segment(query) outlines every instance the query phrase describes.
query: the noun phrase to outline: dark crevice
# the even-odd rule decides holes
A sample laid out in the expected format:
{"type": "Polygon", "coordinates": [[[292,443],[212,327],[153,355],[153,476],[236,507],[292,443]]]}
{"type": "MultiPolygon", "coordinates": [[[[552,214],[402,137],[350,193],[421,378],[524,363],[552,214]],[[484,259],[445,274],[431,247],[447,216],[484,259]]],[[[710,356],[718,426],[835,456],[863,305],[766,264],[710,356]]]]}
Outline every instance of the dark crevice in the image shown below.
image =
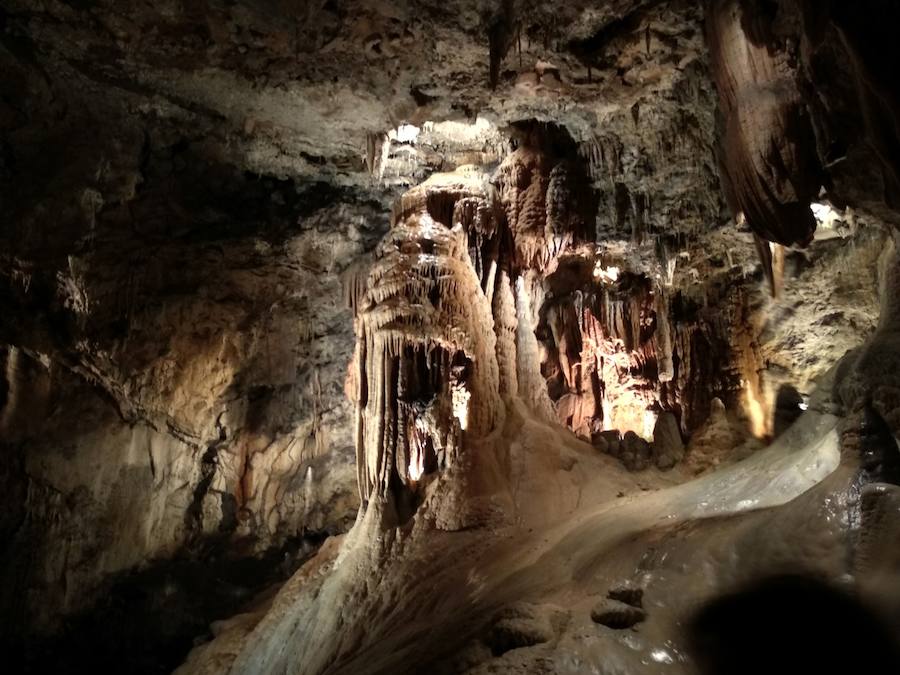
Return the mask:
{"type": "Polygon", "coordinates": [[[515,41],[518,33],[518,27],[514,0],[502,0],[500,11],[489,24],[488,31],[490,68],[489,73],[489,81],[492,89],[496,88],[500,80],[500,70],[502,62],[515,41]]]}
{"type": "Polygon", "coordinates": [[[203,502],[207,495],[215,475],[218,462],[218,452],[227,439],[226,429],[217,421],[219,435],[218,440],[208,446],[201,460],[201,477],[194,490],[192,500],[185,513],[185,525],[190,533],[189,539],[190,545],[196,543],[200,534],[204,531],[203,514],[203,502]]]}
{"type": "Polygon", "coordinates": [[[662,4],[662,0],[655,0],[642,6],[638,10],[618,19],[609,22],[588,38],[569,42],[568,49],[582,64],[589,68],[603,69],[612,67],[614,63],[613,59],[608,59],[606,53],[609,46],[619,38],[632,36],[639,30],[646,16],[658,5],[662,4]]]}
{"type": "Polygon", "coordinates": [[[201,557],[185,556],[170,560],[152,562],[142,569],[121,573],[96,594],[98,601],[94,607],[66,619],[60,631],[52,636],[30,635],[10,635],[8,631],[0,631],[0,646],[7,655],[8,672],[31,674],[130,673],[134,675],[161,675],[169,673],[182,663],[192,648],[213,638],[208,626],[214,621],[228,618],[244,610],[257,595],[269,587],[286,581],[297,568],[312,555],[326,537],[326,533],[311,533],[298,536],[258,557],[237,558],[229,555],[225,546],[214,546],[201,557]]]}

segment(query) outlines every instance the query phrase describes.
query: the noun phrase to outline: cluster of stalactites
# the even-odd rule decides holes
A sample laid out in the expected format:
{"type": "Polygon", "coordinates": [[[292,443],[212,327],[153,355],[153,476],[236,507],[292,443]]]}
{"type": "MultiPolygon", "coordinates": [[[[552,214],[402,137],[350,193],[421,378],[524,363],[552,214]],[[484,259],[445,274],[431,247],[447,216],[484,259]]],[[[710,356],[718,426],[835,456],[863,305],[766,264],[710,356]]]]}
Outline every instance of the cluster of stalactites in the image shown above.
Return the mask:
{"type": "Polygon", "coordinates": [[[544,301],[538,333],[543,343],[542,370],[558,421],[586,440],[593,440],[602,430],[632,431],[648,439],[659,411],[670,411],[680,418],[683,432],[689,433],[705,420],[711,398],[717,396],[728,399],[737,395],[742,381],[749,379],[758,367],[758,355],[752,345],[739,338],[740,328],[746,321],[742,308],[746,299],[737,296],[720,299],[721,309],[712,313],[694,305],[680,293],[651,283],[647,277],[627,273],[614,282],[581,277],[573,257],[560,268],[559,276],[551,280],[555,292],[544,301]]]}
{"type": "Polygon", "coordinates": [[[402,196],[393,215],[392,228],[380,244],[363,283],[354,275],[347,284],[349,301],[354,309],[357,344],[354,379],[357,408],[357,446],[360,493],[364,504],[376,496],[392,499],[399,512],[403,500],[414,501],[417,488],[430,474],[452,463],[464,446],[465,439],[482,437],[494,427],[499,407],[499,382],[490,300],[483,287],[485,260],[480,260],[481,275],[470,253],[470,241],[477,242],[478,255],[497,230],[490,191],[477,176],[463,172],[437,175],[402,196]]]}
{"type": "Polygon", "coordinates": [[[572,160],[554,156],[540,149],[524,144],[505,159],[499,168],[495,181],[499,191],[499,197],[514,245],[514,265],[517,270],[535,270],[542,273],[552,272],[561,256],[577,241],[590,237],[593,233],[596,208],[594,195],[585,172],[572,160]]]}
{"type": "Polygon", "coordinates": [[[659,393],[655,378],[659,347],[654,329],[657,322],[654,299],[649,283],[638,282],[625,289],[605,284],[588,283],[585,287],[548,301],[545,317],[550,339],[544,369],[547,376],[559,380],[550,387],[554,394],[558,419],[588,441],[602,430],[615,429],[646,435],[652,428],[651,409],[659,408],[659,393]]]}
{"type": "Polygon", "coordinates": [[[523,278],[548,274],[571,245],[593,228],[594,205],[588,179],[572,160],[546,152],[542,145],[524,144],[501,167],[492,185],[479,172],[463,168],[451,174],[437,174],[400,197],[393,210],[390,231],[375,250],[374,260],[368,267],[349,270],[345,279],[345,299],[354,312],[357,347],[349,390],[357,405],[357,449],[360,493],[364,505],[377,497],[392,501],[401,520],[415,509],[415,496],[429,476],[454,462],[470,441],[484,436],[494,428],[503,409],[502,396],[521,396],[528,404],[552,414],[538,366],[534,311],[541,305],[537,298],[527,297],[523,278]]]}

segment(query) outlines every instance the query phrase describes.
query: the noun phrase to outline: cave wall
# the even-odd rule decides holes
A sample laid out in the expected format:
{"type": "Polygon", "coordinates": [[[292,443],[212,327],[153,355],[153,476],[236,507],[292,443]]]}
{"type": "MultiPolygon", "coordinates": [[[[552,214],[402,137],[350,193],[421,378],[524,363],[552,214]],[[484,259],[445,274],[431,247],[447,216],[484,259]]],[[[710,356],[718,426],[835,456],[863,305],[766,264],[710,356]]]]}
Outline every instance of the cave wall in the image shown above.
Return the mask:
{"type": "Polygon", "coordinates": [[[15,517],[4,521],[4,538],[9,544],[4,584],[31,600],[16,605],[23,624],[50,630],[63,615],[84,608],[107,580],[148,560],[209,555],[211,550],[230,547],[234,555],[257,555],[310,533],[344,530],[357,508],[351,407],[341,386],[354,343],[350,316],[340,297],[343,271],[376,243],[388,220],[377,202],[358,195],[345,200],[337,187],[253,175],[226,162],[206,140],[189,137],[175,124],[125,116],[100,98],[92,107],[66,90],[54,100],[24,98],[32,117],[7,138],[16,169],[2,191],[8,214],[0,231],[3,268],[2,314],[17,319],[2,322],[5,356],[2,440],[15,517]],[[104,134],[88,144],[83,130],[102,128],[104,134]]]}
{"type": "MultiPolygon", "coordinates": [[[[287,5],[209,4],[198,10],[172,3],[122,12],[111,2],[93,7],[22,0],[3,7],[0,202],[6,217],[0,229],[1,342],[9,365],[4,381],[4,475],[15,503],[3,525],[15,552],[6,571],[11,598],[32,588],[29,606],[18,604],[19,617],[49,631],[62,617],[85,608],[108,581],[151,560],[259,555],[305,533],[346,528],[356,510],[352,403],[344,397],[344,376],[355,342],[341,282],[385,232],[396,191],[469,161],[493,169],[510,153],[508,124],[525,119],[559,119],[571,135],[536,174],[534,207],[552,214],[550,231],[539,219],[529,251],[576,230],[582,244],[626,236],[652,251],[658,238],[677,239],[723,220],[709,136],[714,102],[705,69],[700,10],[688,1],[597,9],[585,3],[566,7],[567,27],[557,23],[559,8],[483,18],[474,7],[418,14],[406,6],[307,7],[297,15],[287,5]],[[495,95],[489,88],[485,22],[521,22],[523,40],[503,56],[495,95]],[[32,397],[53,402],[41,429],[22,426],[32,397]],[[569,197],[592,191],[588,213],[567,213],[569,197]],[[104,533],[109,520],[142,536],[115,540],[104,533]],[[47,548],[62,530],[70,533],[72,554],[47,548]],[[539,78],[538,88],[529,84],[543,56],[556,63],[539,78]],[[413,142],[405,139],[397,120],[407,120],[421,130],[413,142]],[[636,20],[617,25],[615,14],[634,9],[636,20]],[[123,506],[124,493],[150,507],[123,506]],[[106,440],[88,433],[95,418],[106,440]]],[[[541,282],[498,269],[497,316],[512,317],[520,338],[514,366],[499,363],[506,391],[520,391],[553,419],[537,359],[541,282]]],[[[520,200],[501,188],[510,208],[520,200]]]]}

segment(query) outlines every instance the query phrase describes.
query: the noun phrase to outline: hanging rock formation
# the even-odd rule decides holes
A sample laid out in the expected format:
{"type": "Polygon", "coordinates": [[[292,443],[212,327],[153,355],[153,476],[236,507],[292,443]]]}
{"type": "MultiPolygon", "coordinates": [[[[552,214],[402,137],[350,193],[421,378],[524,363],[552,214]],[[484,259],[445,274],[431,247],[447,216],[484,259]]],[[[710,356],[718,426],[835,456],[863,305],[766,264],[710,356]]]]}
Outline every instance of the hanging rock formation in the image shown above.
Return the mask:
{"type": "Polygon", "coordinates": [[[900,207],[900,146],[898,142],[900,89],[894,76],[900,63],[895,50],[881,48],[892,42],[900,11],[896,3],[877,0],[850,3],[795,0],[707,0],[706,31],[713,78],[717,85],[721,123],[719,130],[722,188],[734,214],[743,213],[752,229],[763,239],[787,245],[807,243],[817,225],[807,206],[823,199],[842,208],[851,203],[854,209],[896,225],[900,207]]]}
{"type": "Polygon", "coordinates": [[[360,496],[364,507],[374,500],[386,500],[404,522],[414,510],[418,483],[454,462],[466,437],[480,438],[492,430],[499,407],[499,379],[490,302],[469,252],[469,240],[474,241],[477,265],[484,272],[481,248],[494,237],[496,225],[488,191],[475,170],[470,174],[437,174],[401,197],[389,233],[378,247],[363,290],[358,279],[351,280],[358,341],[351,373],[351,393],[357,407],[357,443],[360,496]]]}
{"type": "Polygon", "coordinates": [[[754,3],[738,0],[714,0],[708,4],[707,28],[712,74],[718,88],[721,120],[721,173],[723,189],[733,214],[743,213],[753,231],[765,239],[787,245],[808,244],[816,228],[816,222],[809,207],[818,195],[822,182],[812,123],[795,86],[796,76],[790,46],[774,40],[774,17],[763,2],[754,3]]]}

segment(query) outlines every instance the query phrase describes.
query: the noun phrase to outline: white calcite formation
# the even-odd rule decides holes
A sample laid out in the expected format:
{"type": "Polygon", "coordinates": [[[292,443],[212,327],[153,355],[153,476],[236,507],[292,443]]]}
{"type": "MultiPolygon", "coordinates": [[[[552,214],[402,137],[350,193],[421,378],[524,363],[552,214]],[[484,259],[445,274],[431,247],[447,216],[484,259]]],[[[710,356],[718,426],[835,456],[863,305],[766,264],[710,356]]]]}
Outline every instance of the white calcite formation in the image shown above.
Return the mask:
{"type": "Polygon", "coordinates": [[[488,188],[477,172],[436,175],[403,196],[394,214],[391,230],[379,246],[364,285],[357,289],[360,279],[352,279],[357,345],[349,377],[349,390],[357,408],[357,453],[358,479],[363,509],[372,501],[386,501],[402,522],[414,507],[419,484],[456,461],[465,438],[482,438],[494,428],[500,407],[499,376],[489,293],[495,280],[496,260],[491,261],[490,272],[486,273],[481,255],[496,233],[496,222],[488,188]],[[482,275],[480,279],[469,251],[470,240],[482,275]]]}

